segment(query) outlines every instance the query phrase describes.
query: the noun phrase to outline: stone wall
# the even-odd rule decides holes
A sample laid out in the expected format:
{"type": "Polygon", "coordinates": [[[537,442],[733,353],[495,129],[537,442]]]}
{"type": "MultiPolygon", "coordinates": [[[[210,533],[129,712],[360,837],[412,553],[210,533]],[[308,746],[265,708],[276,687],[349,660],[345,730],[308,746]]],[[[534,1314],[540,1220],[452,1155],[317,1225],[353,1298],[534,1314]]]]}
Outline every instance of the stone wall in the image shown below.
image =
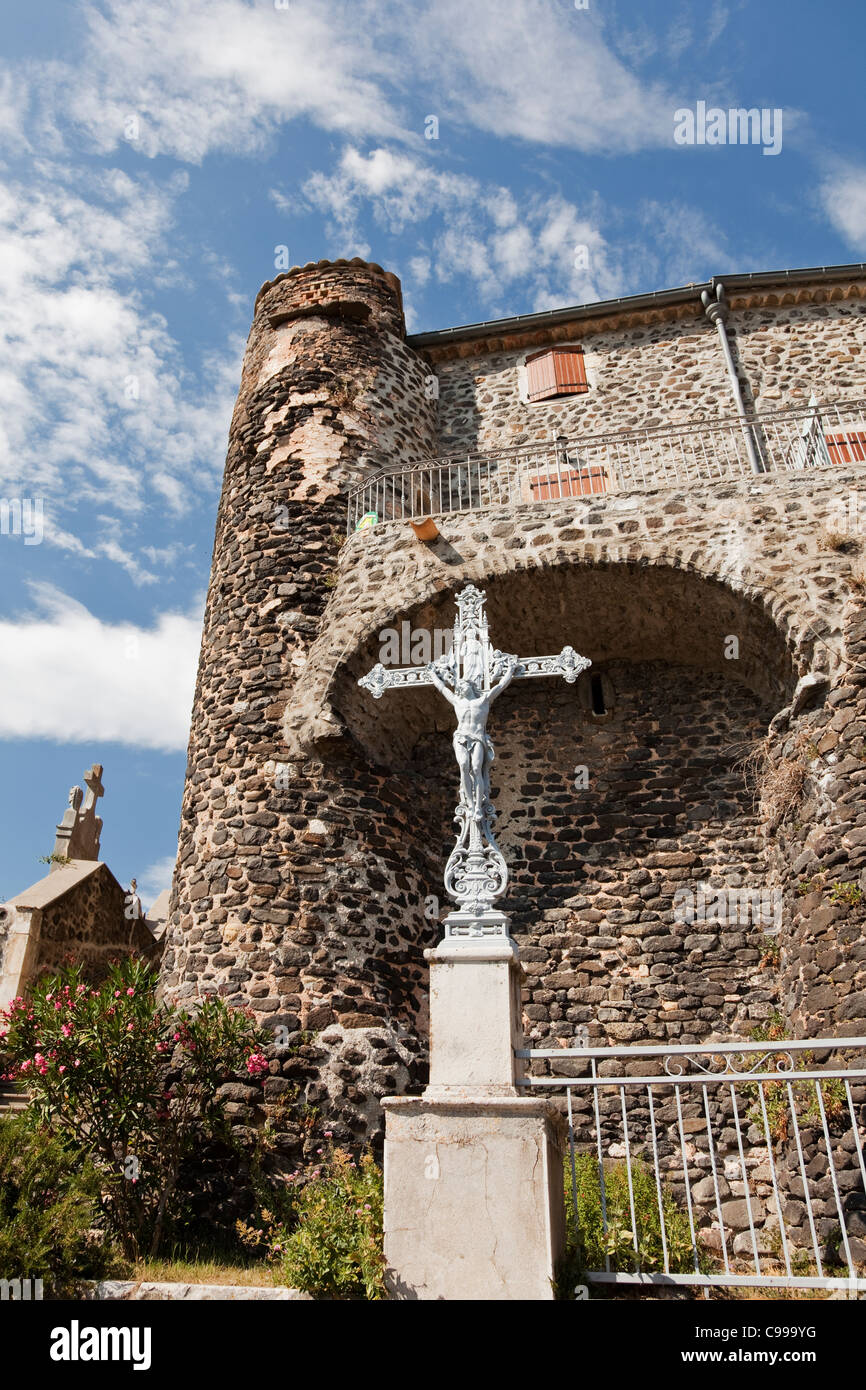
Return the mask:
{"type": "Polygon", "coordinates": [[[844,608],[844,663],[837,684],[816,690],[812,708],[781,714],[768,739],[764,780],[765,814],[772,872],[783,890],[786,906],[781,943],[781,1005],[783,1016],[798,1036],[866,1036],[866,747],[866,605],[859,589],[844,608]]]}
{"type": "Polygon", "coordinates": [[[178,854],[166,933],[163,979],[166,994],[181,1001],[215,990],[234,1003],[251,1005],[262,1020],[293,1035],[293,1053],[276,1056],[269,1100],[302,1081],[311,1104],[325,1084],[316,1079],[333,1064],[343,1069],[329,1084],[332,1095],[350,1093],[354,1128],[366,1131],[366,1088],[378,1077],[384,1090],[407,1081],[415,1039],[402,1043],[399,1028],[420,1006],[422,975],[419,957],[408,958],[406,914],[398,896],[377,922],[378,948],[372,951],[363,906],[381,878],[408,883],[416,869],[391,827],[410,816],[411,790],[347,749],[315,770],[286,762],[282,723],[336,579],[337,552],[346,528],[340,488],[365,476],[382,456],[411,458],[434,448],[434,402],[424,396],[429,369],[406,344],[398,282],[379,268],[357,261],[308,266],[265,286],[259,295],[231,430],[195,697],[178,854]],[[306,1035],[338,1024],[346,1056],[312,1045],[306,1035]],[[396,1077],[377,1058],[392,1055],[404,1070],[396,1077]]]}
{"type": "Polygon", "coordinates": [[[763,953],[763,923],[689,922],[673,898],[678,887],[760,888],[767,878],[754,799],[744,781],[742,760],[775,711],[745,688],[719,675],[672,664],[619,662],[606,665],[609,715],[597,719],[571,690],[518,691],[506,707],[506,696],[496,709],[497,760],[494,766],[502,845],[512,873],[509,903],[527,977],[524,1026],[533,1046],[569,1045],[582,1024],[594,1046],[631,1042],[698,1042],[710,1032],[742,1034],[773,1011],[777,990],[758,967],[763,953]],[[576,785],[575,769],[586,768],[586,788],[576,785]]]}
{"type": "MultiPolygon", "coordinates": [[[[593,318],[531,335],[512,333],[499,342],[490,338],[426,349],[438,377],[440,395],[439,452],[446,455],[471,450],[489,450],[548,441],[561,434],[571,437],[676,425],[702,419],[733,416],[736,409],[716,329],[708,322],[697,294],[693,305],[646,313],[639,324],[593,318]],[[524,364],[527,354],[541,350],[548,342],[583,347],[588,391],[554,400],[527,402],[524,364]]],[[[851,299],[829,301],[829,293],[817,286],[809,302],[778,304],[779,296],[768,296],[764,306],[754,306],[754,297],[732,294],[728,327],[747,408],[762,411],[805,406],[813,390],[822,401],[863,395],[861,355],[866,345],[866,310],[862,298],[866,285],[850,287],[851,299]]]]}

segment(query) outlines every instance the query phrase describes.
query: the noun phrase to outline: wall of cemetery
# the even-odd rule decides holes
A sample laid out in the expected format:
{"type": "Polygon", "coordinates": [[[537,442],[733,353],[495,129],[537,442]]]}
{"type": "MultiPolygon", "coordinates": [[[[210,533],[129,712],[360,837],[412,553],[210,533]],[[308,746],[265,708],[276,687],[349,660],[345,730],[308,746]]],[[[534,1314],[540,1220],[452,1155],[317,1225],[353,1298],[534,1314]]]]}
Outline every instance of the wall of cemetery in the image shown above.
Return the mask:
{"type": "Polygon", "coordinates": [[[157,955],[152,935],[142,921],[126,917],[126,892],[103,863],[76,860],[52,871],[29,890],[25,890],[0,907],[0,1006],[7,1007],[10,999],[25,990],[36,977],[58,971],[71,960],[82,965],[89,979],[100,978],[108,962],[133,951],[153,958],[157,955]]]}

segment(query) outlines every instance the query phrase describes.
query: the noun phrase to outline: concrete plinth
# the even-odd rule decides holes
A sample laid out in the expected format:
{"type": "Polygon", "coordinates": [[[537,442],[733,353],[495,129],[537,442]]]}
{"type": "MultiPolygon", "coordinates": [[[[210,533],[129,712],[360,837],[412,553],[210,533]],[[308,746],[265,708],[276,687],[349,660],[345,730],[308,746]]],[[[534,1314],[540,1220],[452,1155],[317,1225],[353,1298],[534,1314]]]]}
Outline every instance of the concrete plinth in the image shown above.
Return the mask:
{"type": "Polygon", "coordinates": [[[514,1053],[524,1045],[520,1023],[520,990],[523,973],[516,944],[510,937],[502,936],[497,939],[447,940],[424,954],[430,965],[430,1083],[425,1094],[428,1099],[455,1097],[465,1095],[518,1095],[515,1084],[522,1073],[522,1064],[514,1053]]]}
{"type": "Polygon", "coordinates": [[[399,1299],[496,1300],[549,1300],[554,1296],[551,1283],[564,1244],[563,1167],[564,1122],[547,1101],[531,1098],[465,1094],[460,1100],[395,1097],[386,1099],[385,1186],[385,1250],[392,1296],[399,1299]]]}

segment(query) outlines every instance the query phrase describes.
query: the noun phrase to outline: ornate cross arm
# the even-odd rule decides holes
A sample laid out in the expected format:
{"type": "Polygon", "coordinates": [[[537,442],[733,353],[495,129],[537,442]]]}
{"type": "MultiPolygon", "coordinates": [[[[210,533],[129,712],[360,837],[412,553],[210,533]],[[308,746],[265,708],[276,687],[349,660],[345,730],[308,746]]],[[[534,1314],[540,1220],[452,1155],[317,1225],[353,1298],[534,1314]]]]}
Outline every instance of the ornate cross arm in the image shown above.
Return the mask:
{"type": "MultiPolygon", "coordinates": [[[[514,674],[515,679],[532,677],[553,676],[561,675],[569,683],[574,683],[578,676],[591,665],[591,660],[578,654],[571,646],[565,646],[558,655],[520,658],[514,674]]],[[[493,659],[502,655],[496,652],[493,659]]]]}
{"type": "MultiPolygon", "coordinates": [[[[572,647],[566,645],[558,655],[541,656],[519,659],[514,672],[514,679],[536,677],[561,676],[569,683],[573,683],[581,673],[591,665],[591,660],[577,654],[572,647]]],[[[380,662],[365,676],[358,680],[358,684],[367,690],[376,699],[380,699],[387,689],[415,686],[428,686],[433,684],[427,672],[427,667],[422,665],[397,668],[386,668],[380,662]]],[[[433,665],[444,675],[450,674],[451,668],[447,656],[433,665]]],[[[504,654],[496,650],[492,655],[491,673],[495,675],[498,664],[504,660],[504,654]]]]}
{"type": "Polygon", "coordinates": [[[380,663],[373,667],[369,673],[358,681],[358,685],[368,690],[375,699],[380,699],[387,689],[396,687],[423,686],[432,685],[425,666],[421,666],[387,669],[380,663]]]}

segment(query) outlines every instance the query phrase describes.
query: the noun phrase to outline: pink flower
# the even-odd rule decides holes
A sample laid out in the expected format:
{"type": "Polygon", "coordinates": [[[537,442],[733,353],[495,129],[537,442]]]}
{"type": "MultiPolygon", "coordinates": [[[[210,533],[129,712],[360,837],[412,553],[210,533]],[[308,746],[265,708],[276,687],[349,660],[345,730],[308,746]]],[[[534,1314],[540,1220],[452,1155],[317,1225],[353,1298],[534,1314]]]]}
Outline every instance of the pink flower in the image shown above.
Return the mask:
{"type": "Polygon", "coordinates": [[[130,1032],[134,1031],[134,1025],[130,1022],[127,1026],[126,1032],[130,1032]]]}
{"type": "Polygon", "coordinates": [[[80,1060],[76,1059],[73,1064],[75,1068],[81,1067],[80,1066],[80,1060]]]}
{"type": "Polygon", "coordinates": [[[121,991],[117,990],[114,993],[114,997],[116,998],[120,997],[120,992],[121,991]]]}
{"type": "Polygon", "coordinates": [[[126,992],[128,997],[133,997],[135,993],[135,988],[129,987],[126,992]]]}
{"type": "Polygon", "coordinates": [[[67,1069],[65,1065],[61,1064],[58,1069],[59,1073],[64,1073],[66,1069],[67,1069]]]}
{"type": "Polygon", "coordinates": [[[61,1029],[62,1032],[65,1037],[69,1037],[73,1031],[70,1025],[64,1024],[61,1029]]]}

